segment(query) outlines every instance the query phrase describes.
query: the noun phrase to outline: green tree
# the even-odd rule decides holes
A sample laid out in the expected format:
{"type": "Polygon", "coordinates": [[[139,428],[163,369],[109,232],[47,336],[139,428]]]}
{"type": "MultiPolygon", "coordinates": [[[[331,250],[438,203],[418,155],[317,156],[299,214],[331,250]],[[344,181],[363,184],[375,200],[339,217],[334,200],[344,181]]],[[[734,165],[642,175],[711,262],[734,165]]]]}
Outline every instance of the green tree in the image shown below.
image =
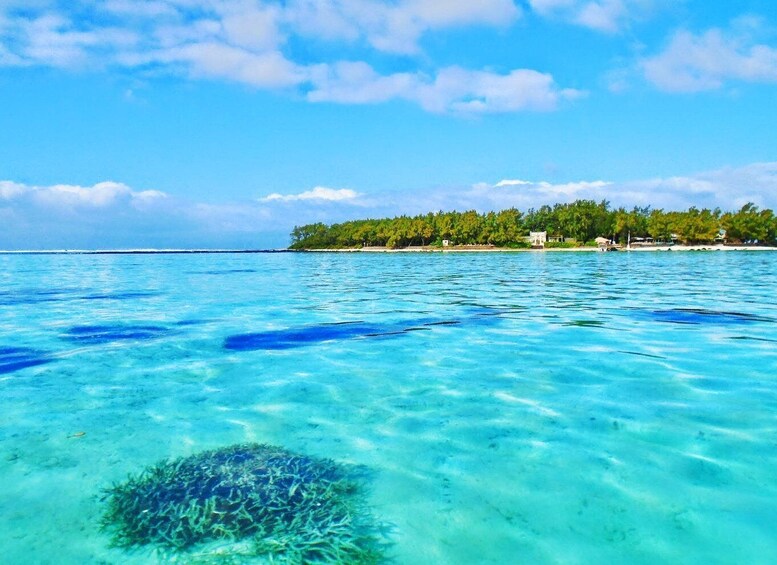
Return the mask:
{"type": "Polygon", "coordinates": [[[771,210],[767,210],[759,211],[758,207],[749,201],[737,212],[724,214],[721,220],[722,225],[726,231],[726,235],[729,239],[741,242],[748,241],[773,241],[773,234],[770,238],[770,233],[774,217],[771,210]]]}
{"type": "Polygon", "coordinates": [[[714,241],[720,230],[720,210],[714,210],[704,209],[700,210],[695,207],[691,207],[688,211],[681,213],[677,213],[675,227],[680,239],[687,243],[691,244],[706,243],[714,241]]]}
{"type": "Polygon", "coordinates": [[[545,231],[588,242],[600,235],[609,236],[613,235],[622,241],[630,233],[634,236],[652,235],[656,240],[668,241],[675,233],[686,243],[704,243],[714,241],[722,225],[732,240],[746,241],[755,240],[774,243],[777,238],[777,219],[771,209],[760,210],[750,202],[737,211],[721,214],[720,210],[698,209],[693,207],[686,211],[668,211],[634,207],[630,212],[623,208],[611,211],[606,201],[578,200],[574,202],[531,209],[525,214],[515,208],[482,214],[472,210],[464,212],[439,212],[415,216],[349,221],[328,226],[320,222],[292,228],[290,236],[292,249],[310,249],[356,247],[367,245],[398,247],[418,245],[449,239],[458,244],[493,244],[501,246],[522,245],[529,231],[545,231]]]}

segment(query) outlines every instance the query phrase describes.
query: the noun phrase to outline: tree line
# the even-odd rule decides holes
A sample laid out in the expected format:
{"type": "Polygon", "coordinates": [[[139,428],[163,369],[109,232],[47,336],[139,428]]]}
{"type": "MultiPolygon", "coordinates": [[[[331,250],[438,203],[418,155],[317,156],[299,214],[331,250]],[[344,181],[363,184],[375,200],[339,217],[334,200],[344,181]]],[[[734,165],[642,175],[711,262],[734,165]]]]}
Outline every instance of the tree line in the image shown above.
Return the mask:
{"type": "Polygon", "coordinates": [[[708,244],[722,239],[734,243],[755,242],[777,244],[777,219],[771,209],[761,210],[750,202],[736,212],[691,208],[684,211],[667,211],[645,207],[611,209],[607,201],[579,200],[571,203],[548,205],[523,212],[515,208],[481,214],[473,210],[462,212],[436,212],[423,215],[376,219],[355,220],[329,225],[318,223],[295,227],[291,233],[291,249],[357,248],[364,246],[383,246],[391,248],[424,245],[441,246],[444,239],[452,245],[492,245],[500,247],[529,247],[527,237],[530,232],[544,231],[557,242],[548,245],[592,245],[596,237],[602,236],[624,244],[628,238],[652,238],[657,241],[691,244],[708,244]]]}

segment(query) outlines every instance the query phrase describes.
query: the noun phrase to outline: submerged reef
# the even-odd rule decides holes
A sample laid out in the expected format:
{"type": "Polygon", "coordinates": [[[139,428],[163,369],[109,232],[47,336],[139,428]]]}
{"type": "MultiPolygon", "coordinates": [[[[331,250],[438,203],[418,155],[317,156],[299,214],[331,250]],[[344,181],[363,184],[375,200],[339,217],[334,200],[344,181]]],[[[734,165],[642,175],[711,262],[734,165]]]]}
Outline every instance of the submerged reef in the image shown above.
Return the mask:
{"type": "Polygon", "coordinates": [[[282,350],[308,346],[325,342],[352,339],[379,338],[388,338],[400,336],[419,331],[429,331],[439,326],[480,325],[484,326],[494,324],[507,310],[481,308],[470,311],[469,315],[453,319],[418,318],[386,322],[372,322],[358,321],[338,322],[268,331],[231,335],[224,340],[224,349],[238,351],[267,350],[282,350]]]}
{"type": "Polygon", "coordinates": [[[226,349],[239,351],[263,349],[268,350],[280,350],[294,348],[329,341],[365,337],[375,337],[389,333],[396,333],[396,329],[363,322],[346,322],[287,329],[235,335],[227,337],[224,343],[226,349]]]}
{"type": "Polygon", "coordinates": [[[680,324],[693,324],[740,325],[761,322],[772,323],[773,319],[762,316],[747,313],[735,312],[717,311],[698,308],[673,308],[675,309],[655,310],[648,313],[649,317],[653,320],[661,322],[680,324]]]}
{"type": "Polygon", "coordinates": [[[29,367],[37,366],[51,362],[53,359],[49,357],[46,353],[35,349],[24,347],[4,347],[0,346],[0,374],[5,374],[13,372],[29,367]]]}
{"type": "Polygon", "coordinates": [[[106,491],[107,507],[101,527],[111,534],[114,545],[129,549],[149,545],[179,552],[191,551],[209,541],[240,542],[242,557],[265,557],[274,562],[303,563],[376,563],[382,561],[381,543],[365,501],[363,480],[354,469],[327,459],[314,458],[290,452],[280,447],[262,444],[240,444],[155,464],[106,491]]]}
{"type": "Polygon", "coordinates": [[[113,325],[106,324],[102,325],[95,325],[73,326],[66,331],[62,337],[72,342],[95,345],[127,340],[148,340],[160,338],[170,333],[170,329],[166,327],[157,325],[121,324],[113,325]]]}

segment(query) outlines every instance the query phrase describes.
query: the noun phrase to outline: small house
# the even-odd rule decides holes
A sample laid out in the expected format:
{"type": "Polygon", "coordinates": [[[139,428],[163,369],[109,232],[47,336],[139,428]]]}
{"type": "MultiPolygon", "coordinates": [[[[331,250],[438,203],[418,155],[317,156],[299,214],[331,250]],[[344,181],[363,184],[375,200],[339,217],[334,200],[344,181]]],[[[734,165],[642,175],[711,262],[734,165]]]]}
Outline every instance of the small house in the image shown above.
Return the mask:
{"type": "Polygon", "coordinates": [[[532,247],[537,248],[544,248],[547,241],[547,234],[546,230],[541,232],[530,232],[529,237],[529,242],[532,247]]]}

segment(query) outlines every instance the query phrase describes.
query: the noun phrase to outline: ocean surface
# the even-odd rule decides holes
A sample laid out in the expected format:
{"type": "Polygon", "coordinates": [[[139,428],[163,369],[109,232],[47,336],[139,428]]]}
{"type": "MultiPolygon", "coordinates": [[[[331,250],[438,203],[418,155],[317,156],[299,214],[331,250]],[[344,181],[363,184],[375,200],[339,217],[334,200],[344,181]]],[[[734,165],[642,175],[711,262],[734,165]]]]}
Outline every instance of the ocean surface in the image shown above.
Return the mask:
{"type": "Polygon", "coordinates": [[[549,563],[776,563],[777,555],[777,254],[768,252],[662,253],[360,254],[70,255],[1,255],[0,266],[0,562],[17,564],[166,563],[208,562],[208,546],[196,555],[114,547],[100,524],[106,505],[106,489],[156,462],[240,443],[265,443],[369,470],[368,504],[381,529],[387,558],[398,564],[549,563]]]}

